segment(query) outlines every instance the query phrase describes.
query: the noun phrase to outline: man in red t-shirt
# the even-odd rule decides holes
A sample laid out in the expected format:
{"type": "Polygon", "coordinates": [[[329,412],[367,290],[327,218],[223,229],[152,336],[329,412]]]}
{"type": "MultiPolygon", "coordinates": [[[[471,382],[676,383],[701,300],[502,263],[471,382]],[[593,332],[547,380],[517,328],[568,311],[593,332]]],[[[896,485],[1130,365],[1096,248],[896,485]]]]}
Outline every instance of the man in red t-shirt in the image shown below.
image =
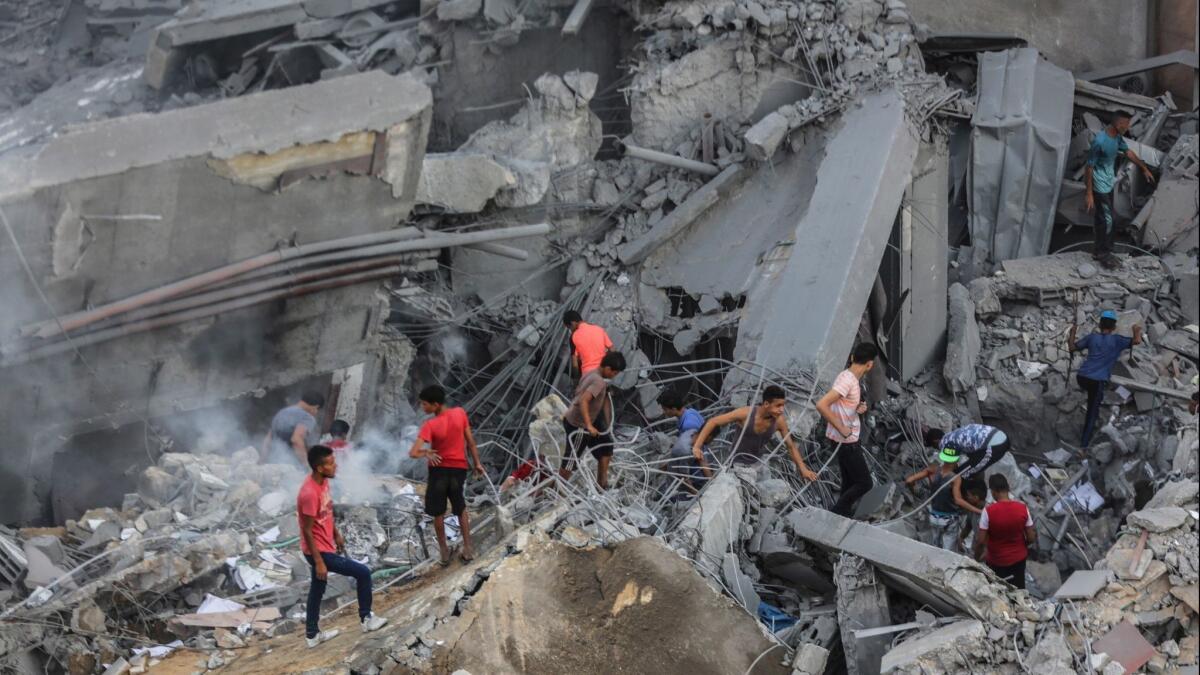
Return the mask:
{"type": "Polygon", "coordinates": [[[604,356],[612,349],[613,344],[606,332],[602,327],[584,322],[578,311],[568,310],[563,317],[563,321],[570,334],[570,339],[574,354],[572,360],[572,364],[581,377],[594,370],[598,369],[604,356]]]}
{"type": "Polygon", "coordinates": [[[1030,513],[1025,504],[1009,498],[1009,485],[1004,475],[996,472],[987,481],[995,502],[983,509],[973,551],[976,559],[981,559],[1002,579],[1021,589],[1025,589],[1025,571],[1029,548],[1036,544],[1036,535],[1030,513]]]}
{"type": "Polygon", "coordinates": [[[327,584],[328,571],[355,578],[360,620],[363,632],[371,632],[383,627],[387,622],[386,618],[375,616],[372,611],[372,587],[371,570],[364,565],[344,556],[346,542],[334,524],[333,504],[330,492],[330,480],[336,476],[337,466],[333,450],[325,445],[315,445],[307,451],[307,459],[312,472],[301,485],[297,498],[297,513],[301,535],[300,543],[302,552],[311,569],[311,582],[306,605],[306,640],[308,648],[312,648],[338,635],[339,630],[319,631],[320,606],[327,584]]]}
{"type": "Polygon", "coordinates": [[[521,464],[499,487],[500,492],[506,492],[522,482],[531,480],[536,485],[552,477],[553,469],[542,457],[535,452],[533,456],[521,464]]]}
{"type": "Polygon", "coordinates": [[[478,476],[484,475],[476,444],[466,413],[461,407],[447,408],[445,404],[445,391],[437,385],[424,388],[418,396],[423,412],[435,416],[423,424],[410,451],[410,457],[417,458],[424,457],[428,459],[429,469],[425,499],[425,512],[433,518],[440,552],[440,563],[444,566],[449,565],[450,555],[446,540],[444,518],[448,499],[453,513],[458,518],[464,542],[459,557],[465,562],[473,561],[473,548],[465,499],[463,490],[469,466],[467,460],[465,449],[469,447],[474,466],[474,473],[478,476]]]}

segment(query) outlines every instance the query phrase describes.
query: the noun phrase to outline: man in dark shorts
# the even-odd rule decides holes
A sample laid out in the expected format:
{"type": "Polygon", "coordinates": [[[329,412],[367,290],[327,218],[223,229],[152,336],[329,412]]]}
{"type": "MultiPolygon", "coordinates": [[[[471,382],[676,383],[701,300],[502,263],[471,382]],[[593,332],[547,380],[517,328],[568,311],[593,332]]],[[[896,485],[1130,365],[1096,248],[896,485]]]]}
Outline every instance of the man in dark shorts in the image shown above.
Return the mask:
{"type": "Polygon", "coordinates": [[[464,493],[464,486],[469,466],[465,450],[469,448],[476,477],[484,474],[477,447],[466,413],[461,407],[446,408],[444,390],[438,386],[428,386],[418,396],[423,412],[435,416],[423,424],[410,451],[410,457],[417,458],[424,457],[428,459],[429,469],[425,498],[425,512],[433,518],[440,554],[440,562],[444,567],[450,563],[450,553],[446,539],[444,519],[448,500],[453,514],[458,518],[463,539],[460,557],[465,563],[473,560],[473,547],[464,493]]]}
{"type": "Polygon", "coordinates": [[[1030,512],[1026,505],[1009,497],[1009,485],[1004,475],[998,473],[991,476],[988,482],[994,501],[983,510],[973,549],[975,559],[984,561],[1001,579],[1020,589],[1025,589],[1025,574],[1029,548],[1036,545],[1037,538],[1030,512]]]}
{"type": "Polygon", "coordinates": [[[775,433],[780,435],[798,472],[807,480],[816,480],[817,474],[808,468],[792,438],[786,419],[786,393],[780,386],[770,385],[763,389],[761,401],[758,405],[741,407],[708,420],[692,442],[693,456],[704,472],[706,477],[713,477],[703,450],[706,441],[718,428],[737,422],[740,427],[731,456],[733,464],[753,464],[761,459],[773,446],[775,433]]]}
{"type": "Polygon", "coordinates": [[[584,374],[576,388],[572,404],[563,417],[563,424],[569,446],[569,455],[563,458],[561,473],[565,479],[570,477],[574,458],[584,449],[589,449],[597,460],[597,482],[601,489],[608,489],[608,472],[615,441],[611,432],[613,424],[613,410],[607,395],[608,381],[623,371],[626,365],[625,359],[620,352],[608,352],[601,360],[599,367],[584,374]],[[604,431],[600,431],[594,424],[603,417],[604,431]]]}
{"type": "Polygon", "coordinates": [[[982,478],[984,471],[1008,453],[1010,449],[1009,439],[1004,432],[993,426],[981,424],[970,424],[946,433],[939,429],[929,429],[924,436],[925,445],[939,452],[939,461],[956,465],[956,473],[951,483],[953,502],[959,509],[980,515],[983,509],[970,503],[963,495],[962,486],[964,481],[974,476],[982,478]]]}

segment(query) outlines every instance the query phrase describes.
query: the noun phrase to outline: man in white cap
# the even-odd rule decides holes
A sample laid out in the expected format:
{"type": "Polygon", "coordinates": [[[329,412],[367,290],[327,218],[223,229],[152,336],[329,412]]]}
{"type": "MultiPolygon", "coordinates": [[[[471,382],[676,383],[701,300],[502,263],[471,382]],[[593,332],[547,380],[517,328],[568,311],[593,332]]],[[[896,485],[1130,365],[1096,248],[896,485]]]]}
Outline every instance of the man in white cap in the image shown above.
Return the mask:
{"type": "Polygon", "coordinates": [[[1132,338],[1116,334],[1117,314],[1112,310],[1106,310],[1100,315],[1099,330],[1076,341],[1076,326],[1072,326],[1069,337],[1069,347],[1071,351],[1086,351],[1087,355],[1077,374],[1077,383],[1088,395],[1087,409],[1081,441],[1081,448],[1088,449],[1103,400],[1104,388],[1111,377],[1112,368],[1124,351],[1141,342],[1142,328],[1139,324],[1132,327],[1132,338]]]}

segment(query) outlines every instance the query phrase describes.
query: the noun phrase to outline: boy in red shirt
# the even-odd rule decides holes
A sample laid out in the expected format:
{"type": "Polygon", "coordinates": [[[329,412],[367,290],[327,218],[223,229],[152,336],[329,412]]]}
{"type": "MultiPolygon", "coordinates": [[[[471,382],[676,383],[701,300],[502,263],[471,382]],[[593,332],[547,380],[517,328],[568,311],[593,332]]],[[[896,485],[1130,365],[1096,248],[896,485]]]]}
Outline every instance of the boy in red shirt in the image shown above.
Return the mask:
{"type": "Polygon", "coordinates": [[[574,353],[572,364],[581,377],[594,370],[598,369],[604,356],[612,349],[613,344],[603,327],[583,322],[580,313],[572,309],[564,313],[563,320],[564,324],[570,333],[570,338],[574,353]]]}
{"type": "Polygon", "coordinates": [[[371,632],[383,627],[387,622],[386,618],[375,616],[372,611],[372,587],[371,570],[364,565],[342,555],[345,549],[344,539],[334,524],[333,504],[330,492],[330,479],[336,476],[337,466],[333,450],[327,446],[315,445],[307,451],[307,459],[312,472],[301,485],[297,498],[297,512],[301,534],[301,550],[310,566],[312,575],[306,606],[306,640],[308,648],[312,648],[339,635],[339,630],[320,631],[318,623],[321,603],[327,584],[328,571],[355,578],[360,620],[363,632],[371,632]]]}
{"type": "Polygon", "coordinates": [[[995,501],[983,510],[973,552],[976,559],[981,559],[1002,579],[1020,589],[1025,589],[1025,571],[1029,548],[1036,544],[1036,535],[1029,510],[1024,503],[1009,499],[1009,485],[1004,475],[997,473],[989,477],[988,484],[995,501]]]}
{"type": "Polygon", "coordinates": [[[330,425],[329,432],[331,439],[327,446],[334,450],[335,454],[338,459],[345,459],[351,449],[351,443],[347,440],[350,432],[350,427],[349,423],[341,419],[336,419],[330,425]]]}
{"type": "Polygon", "coordinates": [[[426,457],[430,466],[425,498],[425,512],[433,518],[440,554],[440,563],[445,566],[449,564],[450,556],[446,539],[444,519],[448,499],[453,513],[458,518],[463,538],[463,546],[459,557],[465,562],[473,561],[473,548],[470,531],[470,526],[463,489],[469,467],[465,450],[469,447],[476,476],[484,476],[477,448],[466,413],[461,407],[447,408],[445,404],[445,391],[437,385],[424,388],[418,396],[423,412],[435,416],[422,425],[416,441],[410,451],[410,458],[426,457]]]}

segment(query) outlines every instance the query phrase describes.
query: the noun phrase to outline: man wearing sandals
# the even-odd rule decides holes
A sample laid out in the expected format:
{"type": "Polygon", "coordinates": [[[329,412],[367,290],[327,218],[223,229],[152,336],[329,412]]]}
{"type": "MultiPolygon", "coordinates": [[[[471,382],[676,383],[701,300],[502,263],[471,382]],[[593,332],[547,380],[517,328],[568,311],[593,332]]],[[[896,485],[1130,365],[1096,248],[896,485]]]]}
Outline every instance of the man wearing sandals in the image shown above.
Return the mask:
{"type": "Polygon", "coordinates": [[[440,561],[443,566],[449,565],[450,555],[446,539],[444,519],[448,500],[453,514],[458,518],[463,539],[460,557],[465,563],[473,559],[473,548],[468,514],[463,490],[469,467],[465,450],[469,448],[476,476],[484,476],[476,443],[465,411],[460,407],[446,408],[445,403],[445,392],[440,386],[429,386],[422,390],[418,397],[423,411],[434,416],[422,425],[416,441],[410,451],[410,458],[427,457],[429,471],[425,499],[425,512],[433,518],[440,554],[440,561]]]}

